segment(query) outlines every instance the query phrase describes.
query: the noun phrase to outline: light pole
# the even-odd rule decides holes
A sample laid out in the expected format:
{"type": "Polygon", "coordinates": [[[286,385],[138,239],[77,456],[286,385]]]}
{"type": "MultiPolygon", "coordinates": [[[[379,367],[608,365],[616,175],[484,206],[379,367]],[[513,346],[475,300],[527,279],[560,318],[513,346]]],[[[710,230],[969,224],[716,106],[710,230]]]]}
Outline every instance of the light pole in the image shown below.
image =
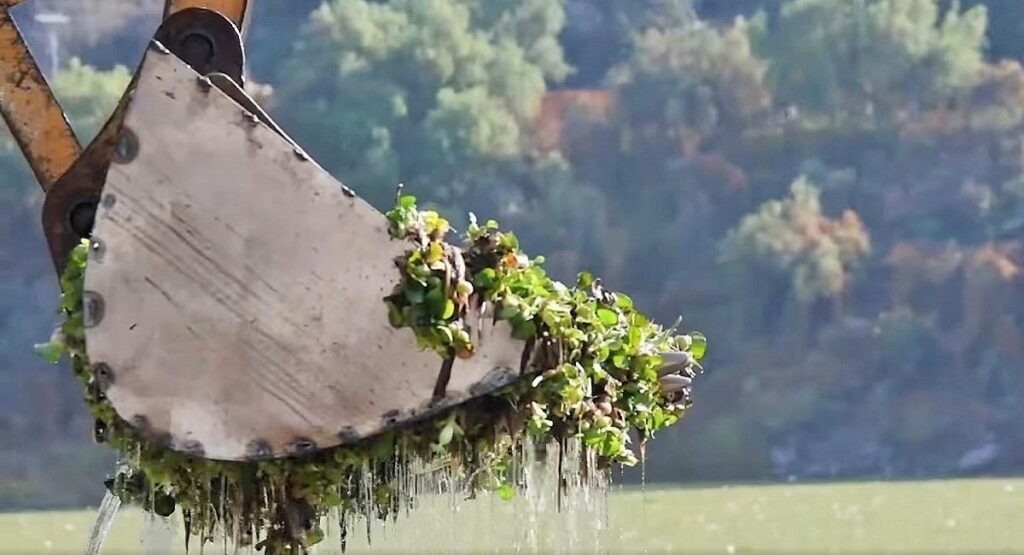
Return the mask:
{"type": "Polygon", "coordinates": [[[35,20],[47,28],[50,60],[50,76],[54,75],[59,69],[59,40],[58,27],[68,24],[71,20],[68,16],[60,12],[40,12],[35,15],[35,20]]]}

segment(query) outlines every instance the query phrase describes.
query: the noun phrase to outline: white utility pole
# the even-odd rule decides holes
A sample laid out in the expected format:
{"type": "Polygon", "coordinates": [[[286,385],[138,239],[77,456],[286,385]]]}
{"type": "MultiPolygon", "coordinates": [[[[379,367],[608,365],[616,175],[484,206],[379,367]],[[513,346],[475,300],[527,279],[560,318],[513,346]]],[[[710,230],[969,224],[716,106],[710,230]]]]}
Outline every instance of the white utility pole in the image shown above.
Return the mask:
{"type": "Polygon", "coordinates": [[[48,36],[50,63],[50,76],[56,74],[60,67],[59,50],[59,37],[58,30],[60,26],[70,23],[70,19],[66,14],[58,12],[40,12],[35,15],[35,21],[45,26],[48,36]]]}

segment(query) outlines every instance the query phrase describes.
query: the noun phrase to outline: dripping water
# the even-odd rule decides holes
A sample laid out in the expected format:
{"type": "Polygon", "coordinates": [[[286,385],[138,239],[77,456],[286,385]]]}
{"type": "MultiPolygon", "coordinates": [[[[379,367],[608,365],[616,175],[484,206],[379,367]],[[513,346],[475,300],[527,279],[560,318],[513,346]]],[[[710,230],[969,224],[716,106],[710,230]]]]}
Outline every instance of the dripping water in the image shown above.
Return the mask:
{"type": "Polygon", "coordinates": [[[109,491],[107,491],[100,505],[97,518],[90,536],[87,552],[87,555],[99,555],[112,526],[121,504],[120,498],[109,491]]]}
{"type": "Polygon", "coordinates": [[[145,514],[140,540],[143,555],[170,555],[174,552],[173,547],[178,535],[176,528],[176,520],[172,517],[166,518],[158,516],[152,513],[145,514]]]}
{"type": "MultiPolygon", "coordinates": [[[[351,483],[337,486],[342,497],[355,495],[354,503],[363,510],[334,510],[320,522],[326,538],[312,550],[310,554],[422,552],[439,553],[601,553],[607,550],[609,473],[597,468],[597,455],[576,440],[548,445],[526,439],[514,446],[506,473],[493,478],[510,482],[516,491],[511,499],[502,499],[497,492],[481,491],[471,496],[471,484],[482,475],[468,475],[444,460],[424,460],[405,452],[398,453],[393,463],[364,466],[351,483]],[[394,489],[395,500],[387,509],[386,521],[380,520],[374,500],[376,489],[385,482],[394,489]]],[[[170,555],[166,539],[177,531],[167,526],[182,517],[180,512],[169,520],[147,516],[143,554],[148,555],[170,555]]],[[[239,547],[239,531],[231,524],[215,531],[226,536],[223,553],[253,553],[256,540],[239,547]]],[[[228,488],[206,510],[224,512],[234,493],[228,488]]],[[[221,552],[222,546],[212,543],[210,552],[221,552]]],[[[270,497],[266,488],[260,494],[270,497]]],[[[99,555],[96,548],[89,555],[99,555]]]]}
{"type": "MultiPolygon", "coordinates": [[[[370,517],[372,545],[364,534],[349,535],[347,540],[333,540],[329,553],[343,545],[352,553],[428,552],[433,553],[600,553],[608,530],[608,474],[597,469],[595,454],[576,441],[568,441],[560,446],[539,444],[526,440],[515,447],[505,478],[515,486],[515,493],[511,500],[502,499],[497,492],[480,491],[471,496],[471,483],[480,476],[467,475],[439,461],[404,460],[393,481],[401,506],[405,507],[400,519],[386,523],[370,517]]],[[[337,531],[367,525],[368,514],[348,515],[336,514],[337,531]]]]}

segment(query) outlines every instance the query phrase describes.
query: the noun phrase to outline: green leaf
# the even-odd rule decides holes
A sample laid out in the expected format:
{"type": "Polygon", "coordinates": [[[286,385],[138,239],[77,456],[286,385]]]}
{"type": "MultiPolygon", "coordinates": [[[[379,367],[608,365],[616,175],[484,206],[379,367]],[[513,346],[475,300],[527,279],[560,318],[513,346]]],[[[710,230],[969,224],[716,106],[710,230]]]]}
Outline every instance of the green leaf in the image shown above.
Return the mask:
{"type": "Polygon", "coordinates": [[[456,346],[465,347],[472,347],[472,342],[471,337],[468,331],[464,329],[458,329],[454,334],[453,342],[456,346]]]}
{"type": "Polygon", "coordinates": [[[666,422],[666,415],[661,407],[655,407],[652,411],[652,425],[655,430],[663,428],[666,422]]]}
{"type": "Polygon", "coordinates": [[[403,208],[408,208],[410,209],[416,207],[416,197],[411,195],[402,195],[399,200],[399,206],[403,208]]]}
{"type": "Polygon", "coordinates": [[[506,501],[511,501],[515,496],[515,489],[512,484],[506,483],[501,485],[498,489],[498,494],[501,500],[506,501]]]}
{"type": "Polygon", "coordinates": [[[440,338],[441,342],[446,346],[454,344],[454,335],[451,329],[446,325],[440,325],[435,328],[436,332],[440,338]]]}
{"type": "Polygon", "coordinates": [[[46,343],[36,344],[34,347],[35,352],[41,356],[45,360],[51,364],[55,364],[59,363],[65,351],[65,346],[63,342],[51,341],[46,343]]]}
{"type": "Polygon", "coordinates": [[[610,309],[604,308],[600,308],[597,310],[597,314],[601,322],[606,326],[615,326],[618,322],[618,314],[610,309]]]}
{"type": "Polygon", "coordinates": [[[600,431],[595,428],[590,428],[584,435],[584,443],[588,446],[592,447],[602,442],[604,438],[604,434],[600,431]]]}
{"type": "Polygon", "coordinates": [[[424,300],[426,295],[426,289],[423,285],[413,282],[406,285],[404,289],[404,294],[407,301],[412,304],[419,304],[425,301],[424,300]]]}
{"type": "Polygon", "coordinates": [[[634,308],[634,303],[630,297],[622,293],[616,293],[615,295],[616,305],[620,308],[626,310],[630,310],[634,308]]]}
{"type": "Polygon", "coordinates": [[[444,307],[444,311],[441,317],[446,320],[450,319],[455,313],[456,308],[455,304],[451,299],[447,299],[444,307]]]}
{"type": "Polygon", "coordinates": [[[525,341],[536,336],[537,330],[535,324],[531,321],[524,321],[513,324],[513,338],[525,341]]]}
{"type": "Polygon", "coordinates": [[[601,446],[601,450],[606,456],[610,457],[614,456],[620,452],[622,448],[622,443],[619,437],[614,431],[610,430],[604,434],[603,443],[601,446]]]}
{"type": "Polygon", "coordinates": [[[484,288],[489,288],[493,286],[497,278],[496,271],[491,268],[486,268],[478,272],[474,277],[474,283],[477,287],[484,288]]]}
{"type": "Polygon", "coordinates": [[[435,228],[438,224],[441,219],[439,214],[433,210],[422,211],[421,215],[428,232],[435,228]]]}
{"type": "Polygon", "coordinates": [[[450,444],[454,437],[456,426],[454,420],[449,420],[442,429],[438,438],[438,446],[444,447],[450,444]]]}
{"type": "Polygon", "coordinates": [[[540,315],[543,322],[551,329],[555,329],[559,327],[560,319],[559,315],[554,311],[549,308],[542,311],[540,315]]]}
{"type": "Polygon", "coordinates": [[[418,326],[429,324],[430,319],[425,316],[425,305],[410,305],[402,308],[401,311],[402,320],[405,325],[418,326]]]}
{"type": "Polygon", "coordinates": [[[427,263],[432,265],[443,260],[444,256],[444,249],[442,244],[436,240],[430,243],[426,258],[427,263]]]}
{"type": "Polygon", "coordinates": [[[521,314],[521,310],[517,307],[513,306],[503,306],[499,312],[498,316],[500,320],[512,320],[521,314]]]}
{"type": "Polygon", "coordinates": [[[447,308],[446,305],[450,300],[445,297],[443,288],[437,287],[430,290],[427,294],[425,300],[426,304],[431,315],[435,317],[442,318],[447,308]]]}
{"type": "Polygon", "coordinates": [[[706,355],[707,339],[702,333],[692,333],[691,336],[692,341],[690,351],[696,360],[700,360],[706,355]]]}
{"type": "Polygon", "coordinates": [[[635,327],[631,327],[629,333],[629,345],[633,352],[635,353],[641,345],[642,339],[642,333],[640,328],[635,327]]]}
{"type": "Polygon", "coordinates": [[[388,315],[389,323],[394,327],[402,327],[405,323],[401,309],[394,304],[388,302],[388,315]]]}
{"type": "Polygon", "coordinates": [[[514,234],[510,233],[502,233],[501,243],[500,243],[502,247],[512,251],[517,251],[519,248],[519,243],[517,238],[514,234]]]}

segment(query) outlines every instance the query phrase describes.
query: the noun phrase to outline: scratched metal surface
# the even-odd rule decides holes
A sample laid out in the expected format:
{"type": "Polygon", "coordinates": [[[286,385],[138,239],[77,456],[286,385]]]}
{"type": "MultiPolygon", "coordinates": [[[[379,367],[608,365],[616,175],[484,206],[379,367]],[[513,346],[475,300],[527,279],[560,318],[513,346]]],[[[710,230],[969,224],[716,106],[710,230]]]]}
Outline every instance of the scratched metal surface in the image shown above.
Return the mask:
{"type": "Polygon", "coordinates": [[[86,282],[96,323],[86,331],[91,362],[102,365],[108,397],[121,416],[154,439],[166,441],[172,448],[216,459],[239,460],[297,454],[357,439],[503,385],[518,375],[524,343],[512,339],[506,327],[485,322],[478,354],[470,360],[456,360],[444,402],[430,404],[443,360],[435,354],[418,350],[412,331],[391,328],[383,299],[400,280],[394,261],[408,246],[389,237],[383,216],[344,187],[295,147],[173,56],[150,49],[124,122],[135,146],[110,167],[93,233],[100,246],[92,252],[86,282]]]}

